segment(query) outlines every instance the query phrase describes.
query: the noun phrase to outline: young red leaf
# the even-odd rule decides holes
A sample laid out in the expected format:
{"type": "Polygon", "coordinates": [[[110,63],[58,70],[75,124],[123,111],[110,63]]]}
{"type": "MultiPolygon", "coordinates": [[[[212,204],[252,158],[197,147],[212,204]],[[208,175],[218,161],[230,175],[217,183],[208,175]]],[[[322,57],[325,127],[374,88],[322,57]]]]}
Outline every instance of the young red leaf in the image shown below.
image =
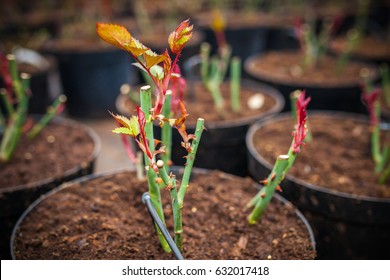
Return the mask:
{"type": "Polygon", "coordinates": [[[180,67],[177,64],[174,69],[173,74],[171,78],[171,85],[170,87],[172,91],[172,104],[171,106],[173,111],[175,115],[179,114],[181,109],[180,107],[180,103],[183,102],[185,90],[186,90],[186,81],[181,75],[180,67]]]}
{"type": "Polygon", "coordinates": [[[293,152],[295,153],[299,153],[302,145],[304,145],[304,141],[307,133],[306,123],[307,119],[306,109],[308,104],[309,103],[311,98],[309,97],[305,99],[305,91],[303,91],[300,95],[296,101],[297,115],[297,119],[296,128],[294,133],[293,146],[293,152]]]}
{"type": "Polygon", "coordinates": [[[130,32],[122,25],[103,23],[96,23],[96,29],[97,33],[101,39],[117,47],[122,49],[131,54],[135,58],[145,53],[149,49],[137,40],[131,36],[130,32]]]}
{"type": "Polygon", "coordinates": [[[176,55],[180,53],[185,45],[189,40],[192,36],[193,25],[190,25],[189,20],[188,18],[187,20],[183,21],[176,29],[176,30],[172,32],[169,36],[168,41],[171,51],[176,55]]]}
{"type": "Polygon", "coordinates": [[[180,118],[174,120],[173,124],[171,125],[177,129],[183,140],[182,145],[190,154],[191,150],[191,146],[189,141],[192,139],[195,139],[195,135],[191,134],[187,134],[186,128],[185,121],[188,116],[188,114],[184,105],[181,101],[180,104],[179,102],[180,106],[182,115],[180,118]]]}
{"type": "Polygon", "coordinates": [[[365,89],[363,92],[363,101],[366,103],[367,107],[370,117],[370,121],[371,125],[377,125],[379,121],[376,110],[376,106],[378,106],[381,89],[379,87],[374,89],[370,92],[365,89]]]}
{"type": "Polygon", "coordinates": [[[149,148],[148,141],[145,130],[146,121],[144,112],[141,110],[140,106],[138,106],[136,107],[138,118],[137,117],[138,122],[140,131],[139,138],[139,142],[138,142],[140,147],[150,160],[152,160],[153,157],[151,152],[149,148]]]}

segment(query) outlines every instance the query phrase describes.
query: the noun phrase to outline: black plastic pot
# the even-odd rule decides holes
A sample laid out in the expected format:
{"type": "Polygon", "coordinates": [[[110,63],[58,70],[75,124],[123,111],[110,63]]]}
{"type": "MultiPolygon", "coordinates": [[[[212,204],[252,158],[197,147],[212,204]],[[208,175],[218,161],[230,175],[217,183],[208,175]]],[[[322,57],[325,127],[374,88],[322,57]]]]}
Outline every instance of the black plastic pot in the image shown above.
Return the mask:
{"type": "Polygon", "coordinates": [[[7,250],[12,230],[17,220],[20,216],[30,204],[43,194],[51,190],[64,182],[89,174],[93,172],[96,159],[100,149],[100,140],[96,133],[92,129],[81,124],[67,119],[60,118],[56,118],[52,121],[58,124],[75,127],[75,129],[82,129],[86,131],[94,142],[94,148],[93,152],[88,160],[82,162],[65,172],[61,176],[53,177],[38,181],[26,184],[4,188],[0,188],[0,241],[0,252],[2,259],[6,259],[10,257],[7,250]]]}
{"type": "Polygon", "coordinates": [[[138,74],[130,59],[129,55],[123,51],[112,48],[97,48],[95,47],[90,50],[63,50],[52,48],[48,45],[45,49],[46,52],[55,56],[58,61],[58,65],[63,91],[68,98],[67,105],[68,112],[71,116],[80,117],[89,117],[94,118],[107,117],[108,111],[115,111],[115,99],[120,90],[121,85],[125,83],[134,84],[138,83],[138,74]]]}
{"type": "MultiPolygon", "coordinates": [[[[76,184],[87,182],[99,178],[106,177],[109,179],[110,176],[119,173],[126,172],[126,170],[119,170],[115,171],[112,171],[99,174],[93,174],[82,177],[66,183],[59,186],[48,193],[43,195],[31,204],[24,212],[20,217],[17,222],[13,230],[10,245],[10,252],[13,260],[15,259],[14,248],[15,244],[16,234],[22,234],[18,230],[20,226],[23,222],[25,218],[29,215],[33,214],[35,209],[41,202],[50,197],[58,193],[59,193],[65,189],[75,187],[76,184]]],[[[313,250],[317,249],[316,248],[316,243],[314,235],[309,223],[301,212],[297,209],[289,202],[285,199],[277,194],[275,194],[274,198],[294,209],[297,216],[304,224],[309,234],[313,250]]],[[[198,176],[203,174],[207,174],[210,170],[195,168],[193,170],[192,176],[198,176]]],[[[182,174],[183,169],[176,166],[172,166],[171,169],[177,174],[182,174]]],[[[229,174],[223,174],[224,178],[234,178],[234,176],[229,174]]],[[[154,226],[152,222],[149,223],[152,228],[154,226]]],[[[259,187],[261,186],[255,183],[253,184],[259,187]]],[[[140,196],[140,201],[142,199],[140,196]]]]}
{"type": "MultiPolygon", "coordinates": [[[[366,113],[366,109],[361,100],[361,81],[357,81],[352,83],[329,84],[324,83],[320,85],[313,83],[302,83],[297,80],[296,82],[291,82],[283,81],[274,77],[271,73],[264,74],[258,73],[254,67],[254,61],[261,59],[262,54],[257,54],[250,57],[245,61],[244,66],[245,71],[248,75],[257,80],[268,84],[274,87],[280,91],[286,100],[284,111],[290,110],[290,93],[298,89],[302,90],[306,90],[307,95],[312,97],[309,107],[310,110],[328,110],[343,111],[359,113],[366,113]]],[[[371,65],[367,65],[367,67],[372,67],[371,65]]],[[[377,76],[372,78],[376,80],[377,76]]]]}
{"type": "MultiPolygon", "coordinates": [[[[299,43],[295,36],[293,27],[290,26],[286,27],[281,26],[279,27],[271,27],[270,26],[268,35],[267,40],[266,50],[290,50],[299,49],[299,43]]],[[[256,52],[251,55],[258,54],[260,52],[256,52]]]]}
{"type": "MultiPolygon", "coordinates": [[[[291,175],[287,174],[282,186],[283,191],[281,195],[293,203],[307,218],[313,228],[317,244],[318,259],[390,259],[390,244],[389,240],[390,232],[390,199],[361,196],[337,191],[311,184],[291,175]]],[[[283,114],[275,118],[268,118],[251,126],[246,137],[246,142],[248,149],[248,158],[249,172],[254,179],[261,180],[267,177],[273,166],[254,148],[253,139],[255,133],[263,127],[290,118],[290,114],[283,114]]],[[[330,112],[328,117],[332,117],[336,120],[342,118],[356,118],[368,123],[367,118],[353,114],[330,112]]],[[[310,115],[317,114],[311,111],[310,115]]]]}

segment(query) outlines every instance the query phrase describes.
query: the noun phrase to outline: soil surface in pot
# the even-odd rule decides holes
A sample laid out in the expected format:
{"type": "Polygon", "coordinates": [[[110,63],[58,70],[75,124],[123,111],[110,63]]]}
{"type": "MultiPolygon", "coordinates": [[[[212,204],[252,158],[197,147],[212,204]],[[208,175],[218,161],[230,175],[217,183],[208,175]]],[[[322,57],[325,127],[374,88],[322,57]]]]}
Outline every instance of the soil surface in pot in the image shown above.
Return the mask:
{"type": "MultiPolygon", "coordinates": [[[[142,192],[146,190],[146,182],[140,182],[133,173],[124,172],[106,176],[73,185],[43,201],[23,221],[17,232],[15,242],[15,255],[17,259],[174,259],[173,255],[164,253],[159,244],[148,213],[141,201],[142,192]]],[[[284,205],[274,199],[260,223],[254,226],[249,226],[246,221],[245,205],[256,192],[253,181],[249,179],[237,178],[233,179],[225,174],[214,171],[205,176],[196,175],[193,179],[185,199],[185,206],[183,211],[184,231],[184,258],[192,259],[313,259],[316,253],[312,248],[308,232],[301,220],[297,219],[291,204],[284,205]]],[[[172,230],[171,220],[172,214],[169,204],[169,195],[166,190],[163,194],[168,227],[172,230]]]]}
{"type": "MultiPolygon", "coordinates": [[[[341,118],[322,117],[319,115],[309,115],[309,128],[313,136],[313,141],[306,144],[294,163],[294,166],[290,169],[290,174],[308,183],[346,193],[371,197],[390,198],[390,180],[384,185],[378,184],[378,178],[374,173],[374,163],[371,156],[370,143],[370,130],[368,122],[359,121],[349,118],[341,118]]],[[[270,125],[266,125],[256,132],[254,138],[254,145],[259,154],[272,164],[275,162],[277,155],[286,153],[291,143],[291,134],[288,132],[293,130],[293,124],[292,120],[281,120],[270,125]]]]}
{"type": "Polygon", "coordinates": [[[349,61],[344,70],[341,74],[336,71],[337,67],[337,58],[330,56],[326,56],[316,68],[304,70],[302,66],[303,58],[303,54],[296,52],[278,52],[272,51],[263,55],[254,57],[247,61],[245,69],[249,73],[254,76],[258,76],[271,81],[283,84],[290,84],[332,87],[330,86],[347,86],[356,85],[362,82],[364,77],[369,77],[373,78],[377,76],[377,71],[368,65],[362,63],[349,61]]]}
{"type": "Polygon", "coordinates": [[[31,140],[24,135],[21,140],[11,160],[6,163],[0,163],[0,188],[11,187],[35,182],[52,177],[62,176],[64,172],[69,170],[78,166],[82,166],[92,159],[94,147],[94,142],[85,130],[73,125],[56,124],[48,124],[37,137],[31,140]]]}
{"type": "MultiPolygon", "coordinates": [[[[367,60],[379,60],[390,61],[390,41],[385,41],[373,36],[367,36],[362,38],[362,40],[356,48],[351,52],[352,56],[367,60]]],[[[338,37],[332,41],[331,46],[331,50],[339,54],[343,52],[346,49],[347,41],[346,37],[338,37]]]]}
{"type": "MultiPolygon", "coordinates": [[[[230,87],[229,83],[223,83],[221,87],[221,92],[225,101],[225,106],[223,112],[219,113],[215,108],[213,99],[211,95],[200,82],[196,82],[192,83],[188,82],[187,88],[189,92],[185,94],[184,102],[189,115],[187,119],[188,123],[195,126],[197,119],[201,118],[205,119],[205,127],[210,122],[237,121],[244,118],[250,118],[263,113],[269,112],[276,104],[276,100],[269,95],[262,93],[261,90],[257,91],[253,88],[248,88],[242,85],[240,93],[241,107],[240,111],[236,112],[231,109],[230,98],[230,87]],[[253,96],[258,93],[262,96],[260,99],[264,98],[263,101],[263,105],[257,109],[251,109],[248,104],[253,96]]],[[[128,112],[133,114],[135,107],[131,100],[127,98],[125,106],[128,112]]]]}

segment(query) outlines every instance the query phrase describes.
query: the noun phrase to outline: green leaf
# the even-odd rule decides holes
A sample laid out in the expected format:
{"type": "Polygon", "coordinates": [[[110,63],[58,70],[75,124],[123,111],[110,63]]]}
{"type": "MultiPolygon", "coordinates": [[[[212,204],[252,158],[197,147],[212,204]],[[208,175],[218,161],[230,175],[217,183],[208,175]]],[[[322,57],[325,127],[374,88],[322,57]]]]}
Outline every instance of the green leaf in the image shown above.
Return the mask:
{"type": "Polygon", "coordinates": [[[147,50],[143,55],[146,65],[147,68],[149,69],[154,66],[167,59],[167,57],[168,57],[166,53],[159,55],[156,53],[150,50],[147,50]]]}
{"type": "Polygon", "coordinates": [[[154,65],[154,66],[150,68],[150,70],[151,74],[159,80],[162,80],[164,77],[164,71],[162,67],[158,65],[154,65]]]}

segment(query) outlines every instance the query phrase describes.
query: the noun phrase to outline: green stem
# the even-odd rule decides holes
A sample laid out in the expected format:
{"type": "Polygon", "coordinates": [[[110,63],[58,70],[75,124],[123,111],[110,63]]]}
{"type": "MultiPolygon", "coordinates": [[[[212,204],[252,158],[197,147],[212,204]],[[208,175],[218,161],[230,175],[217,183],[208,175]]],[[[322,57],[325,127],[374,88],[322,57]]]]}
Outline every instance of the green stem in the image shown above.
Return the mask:
{"type": "Polygon", "coordinates": [[[192,140],[191,147],[191,151],[192,152],[188,153],[182,180],[180,188],[178,195],[179,203],[182,207],[183,205],[185,194],[188,187],[191,173],[195,159],[196,154],[204,128],[204,119],[200,118],[198,118],[195,130],[195,139],[192,140]]]}
{"type": "Polygon", "coordinates": [[[11,118],[7,126],[2,139],[0,149],[0,161],[9,161],[19,142],[22,132],[22,128],[25,122],[28,106],[28,96],[26,92],[29,87],[29,75],[24,74],[20,77],[22,78],[21,82],[18,77],[16,82],[14,80],[15,89],[17,93],[19,100],[18,106],[15,114],[11,118]]]}
{"type": "Polygon", "coordinates": [[[19,81],[19,72],[18,72],[16,60],[14,55],[10,54],[9,53],[6,57],[8,61],[9,65],[9,70],[13,83],[14,87],[15,86],[15,82],[19,81]]]}
{"type": "MultiPolygon", "coordinates": [[[[169,166],[171,165],[171,161],[172,139],[172,130],[171,126],[166,123],[165,123],[162,128],[162,142],[165,147],[165,152],[162,156],[162,160],[169,166]]],[[[171,90],[167,90],[165,98],[164,106],[163,107],[162,112],[165,118],[171,118],[172,111],[171,108],[172,92],[171,90]]]]}
{"type": "Polygon", "coordinates": [[[64,103],[66,102],[66,96],[64,95],[60,95],[53,103],[48,109],[46,113],[40,120],[37,124],[35,124],[33,128],[28,132],[27,136],[31,139],[35,138],[42,130],[56,115],[60,106],[64,103]]]}
{"type": "Polygon", "coordinates": [[[382,152],[381,160],[377,166],[376,171],[378,173],[380,173],[384,171],[387,164],[389,163],[390,159],[390,144],[389,144],[385,146],[382,152]]]}
{"type": "Polygon", "coordinates": [[[379,180],[380,185],[381,184],[385,184],[388,179],[390,176],[390,164],[388,164],[387,168],[384,170],[379,180]]]}
{"type": "Polygon", "coordinates": [[[219,60],[218,68],[219,78],[221,82],[221,84],[226,75],[228,68],[231,56],[231,49],[229,45],[224,45],[226,46],[222,48],[221,53],[221,57],[219,60]]]}
{"type": "Polygon", "coordinates": [[[220,88],[220,82],[216,79],[212,79],[214,80],[209,80],[206,85],[206,87],[211,94],[215,105],[215,107],[219,113],[223,114],[224,105],[224,101],[220,88]]]}
{"type": "Polygon", "coordinates": [[[379,170],[379,165],[382,159],[382,157],[380,151],[380,128],[377,126],[372,127],[373,130],[371,140],[371,148],[373,159],[375,163],[375,172],[377,173],[381,172],[379,170]]]}
{"type": "Polygon", "coordinates": [[[201,77],[204,85],[205,84],[206,84],[208,79],[209,73],[209,67],[210,49],[210,45],[207,43],[202,43],[201,46],[200,55],[201,63],[201,67],[200,72],[201,70],[201,77]]]}
{"type": "Polygon", "coordinates": [[[241,109],[240,102],[240,90],[241,70],[241,59],[238,57],[233,57],[231,63],[231,73],[230,82],[231,102],[232,111],[237,112],[241,109]]]}
{"type": "Polygon", "coordinates": [[[276,189],[284,178],[292,166],[297,156],[293,149],[294,139],[288,151],[287,155],[280,155],[277,159],[272,171],[271,172],[264,184],[264,187],[260,190],[256,196],[252,198],[250,202],[247,204],[247,208],[254,207],[254,208],[248,217],[248,221],[250,224],[254,224],[260,219],[269,203],[276,189]]]}
{"type": "Polygon", "coordinates": [[[2,135],[5,129],[6,125],[5,117],[4,116],[1,110],[0,111],[0,135],[2,135]]]}
{"type": "Polygon", "coordinates": [[[10,118],[14,113],[14,109],[11,101],[7,93],[7,90],[3,88],[0,89],[0,94],[1,100],[4,105],[6,112],[10,118]]]}
{"type": "Polygon", "coordinates": [[[169,191],[171,196],[172,209],[174,222],[174,229],[175,237],[174,235],[175,242],[180,251],[182,251],[183,245],[183,239],[182,235],[183,231],[182,220],[182,208],[179,204],[178,198],[178,194],[176,184],[176,177],[173,175],[168,175],[167,171],[165,167],[166,164],[161,160],[157,161],[157,165],[159,169],[159,173],[165,185],[169,191]]]}
{"type": "Polygon", "coordinates": [[[381,172],[380,168],[382,160],[382,157],[380,145],[380,130],[379,123],[381,112],[381,110],[379,100],[376,100],[374,106],[374,113],[377,119],[377,123],[372,126],[371,145],[371,150],[373,159],[375,163],[375,171],[377,174],[381,172]]]}
{"type": "MultiPolygon", "coordinates": [[[[141,109],[145,115],[146,122],[145,127],[145,133],[148,140],[149,149],[153,153],[155,149],[153,127],[152,117],[151,116],[150,111],[152,107],[151,100],[151,87],[147,85],[142,87],[140,91],[141,103],[141,109]]],[[[147,170],[148,184],[151,201],[157,213],[164,224],[165,224],[165,221],[161,199],[160,187],[156,181],[157,177],[156,173],[154,171],[150,166],[150,161],[148,157],[144,155],[145,166],[147,170]]],[[[157,233],[162,247],[166,252],[170,252],[171,250],[160,230],[156,226],[157,233]]]]}
{"type": "Polygon", "coordinates": [[[285,173],[285,169],[288,163],[289,157],[286,155],[280,155],[277,159],[273,169],[268,177],[267,182],[262,189],[258,192],[255,206],[254,208],[248,217],[249,224],[254,224],[258,221],[265,211],[265,210],[269,203],[272,198],[275,191],[284,177],[285,173]]]}

